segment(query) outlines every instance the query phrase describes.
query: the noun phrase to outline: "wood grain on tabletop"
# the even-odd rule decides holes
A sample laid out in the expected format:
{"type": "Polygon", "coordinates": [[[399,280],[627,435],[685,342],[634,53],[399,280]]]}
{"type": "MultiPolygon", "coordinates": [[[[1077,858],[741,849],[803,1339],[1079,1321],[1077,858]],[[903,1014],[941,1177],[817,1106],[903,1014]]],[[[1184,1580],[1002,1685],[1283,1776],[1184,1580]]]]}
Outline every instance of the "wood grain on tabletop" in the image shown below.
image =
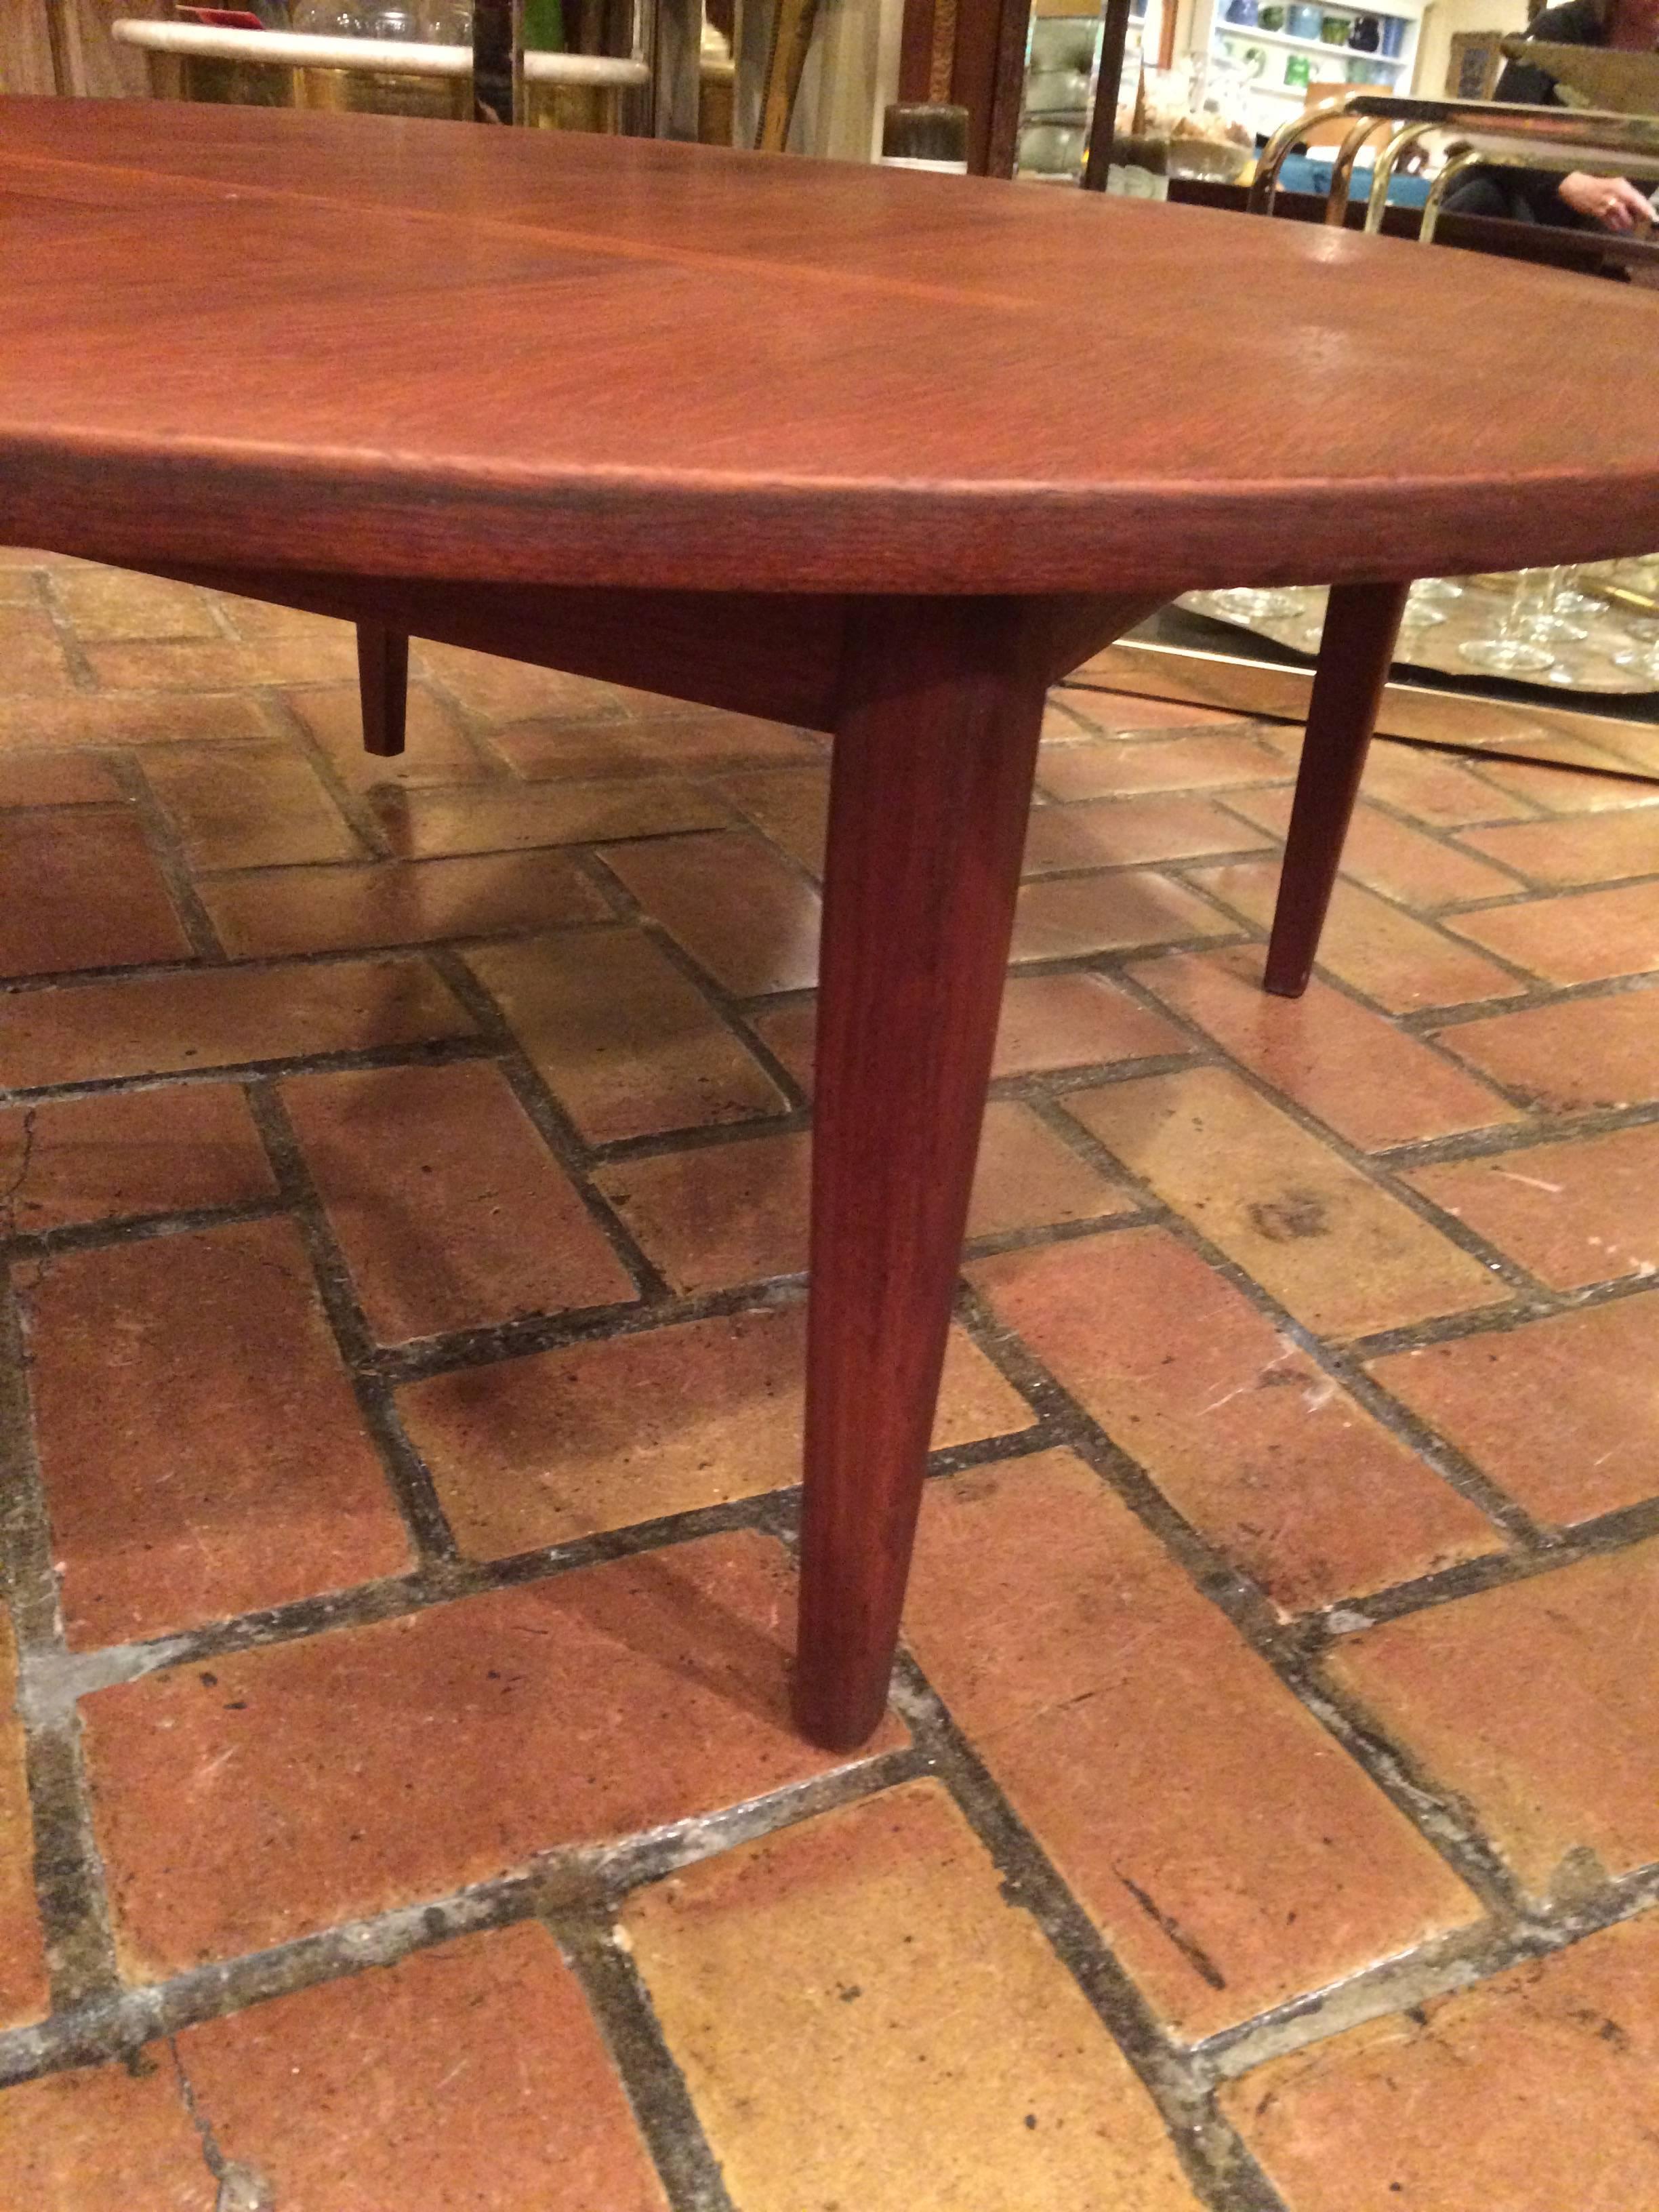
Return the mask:
{"type": "Polygon", "coordinates": [[[0,114],[0,538],[95,553],[393,574],[769,590],[1146,591],[1278,578],[1342,580],[1630,552],[1659,529],[1659,447],[1651,412],[1659,301],[1553,271],[1304,227],[1017,185],[575,134],[467,131],[446,124],[188,105],[10,100],[0,114]]]}

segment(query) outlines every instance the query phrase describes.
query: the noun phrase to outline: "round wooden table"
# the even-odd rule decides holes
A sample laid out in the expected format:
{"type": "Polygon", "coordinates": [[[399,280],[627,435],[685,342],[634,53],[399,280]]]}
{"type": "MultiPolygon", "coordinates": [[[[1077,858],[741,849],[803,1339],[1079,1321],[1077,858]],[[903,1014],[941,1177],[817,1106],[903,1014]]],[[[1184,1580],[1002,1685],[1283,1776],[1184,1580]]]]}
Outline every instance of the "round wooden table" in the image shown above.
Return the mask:
{"type": "Polygon", "coordinates": [[[1412,575],[1620,555],[1659,544],[1658,300],[1556,272],[1296,225],[981,182],[621,140],[261,110],[9,100],[0,109],[0,537],[349,617],[389,647],[412,631],[836,732],[819,1018],[798,1712],[809,1734],[834,1747],[862,1741],[884,1705],[994,1041],[1045,686],[1162,600],[1189,588],[1281,580],[1350,585],[1357,636],[1412,575]]]}

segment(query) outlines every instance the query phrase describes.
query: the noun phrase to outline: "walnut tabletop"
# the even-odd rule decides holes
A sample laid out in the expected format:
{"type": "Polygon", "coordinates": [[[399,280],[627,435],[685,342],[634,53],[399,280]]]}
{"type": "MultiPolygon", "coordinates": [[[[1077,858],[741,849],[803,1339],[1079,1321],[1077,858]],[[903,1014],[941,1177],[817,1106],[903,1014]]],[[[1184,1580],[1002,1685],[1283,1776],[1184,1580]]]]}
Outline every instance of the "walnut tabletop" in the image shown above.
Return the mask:
{"type": "Polygon", "coordinates": [[[834,732],[818,1000],[797,1711],[806,1731],[835,1747],[867,1738],[885,1705],[992,1058],[1047,686],[1169,596],[1194,586],[1304,580],[1333,584],[1268,985],[1305,981],[1408,577],[1645,551],[1659,540],[1658,301],[1577,276],[1304,226],[1008,185],[610,138],[229,106],[0,101],[0,536],[351,618],[357,624],[367,744],[398,750],[411,633],[834,732]]]}
{"type": "Polygon", "coordinates": [[[1149,592],[1287,578],[1318,582],[1609,555],[1659,538],[1659,441],[1652,416],[1659,301],[1536,269],[1316,229],[1089,195],[591,136],[188,105],[0,102],[0,532],[35,542],[70,484],[97,491],[106,545],[257,564],[313,560],[325,532],[334,565],[412,575],[746,589],[1149,592]]]}

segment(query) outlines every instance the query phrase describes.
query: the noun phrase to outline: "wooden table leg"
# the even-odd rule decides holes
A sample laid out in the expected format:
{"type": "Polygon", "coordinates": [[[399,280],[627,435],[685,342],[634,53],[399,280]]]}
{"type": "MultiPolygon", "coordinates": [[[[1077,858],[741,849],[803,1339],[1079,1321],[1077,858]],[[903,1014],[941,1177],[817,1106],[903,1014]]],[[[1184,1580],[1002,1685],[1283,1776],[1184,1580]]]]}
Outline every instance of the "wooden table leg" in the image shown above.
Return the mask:
{"type": "Polygon", "coordinates": [[[356,626],[364,749],[374,757],[396,757],[404,750],[409,649],[409,635],[377,621],[359,620],[356,626]]]}
{"type": "Polygon", "coordinates": [[[1360,584],[1332,587],[1321,645],[1264,978],[1267,991],[1288,997],[1300,996],[1307,988],[1403,612],[1408,584],[1360,584]]]}
{"type": "Polygon", "coordinates": [[[817,1036],[805,1463],[797,1718],[819,1744],[846,1749],[867,1738],[884,1710],[988,1080],[1043,704],[1042,611],[1009,602],[872,600],[852,615],[834,762],[817,1036]]]}

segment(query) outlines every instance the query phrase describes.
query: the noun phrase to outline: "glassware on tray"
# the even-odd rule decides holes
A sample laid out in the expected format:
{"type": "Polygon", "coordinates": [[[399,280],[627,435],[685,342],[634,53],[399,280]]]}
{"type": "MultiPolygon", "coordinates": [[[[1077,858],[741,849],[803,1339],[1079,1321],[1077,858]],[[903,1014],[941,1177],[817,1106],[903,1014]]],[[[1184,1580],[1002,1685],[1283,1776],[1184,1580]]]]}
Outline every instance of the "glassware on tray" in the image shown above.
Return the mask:
{"type": "Polygon", "coordinates": [[[1460,656],[1486,672],[1505,677],[1525,678],[1543,675],[1555,665],[1557,656],[1530,635],[1530,624],[1546,613],[1545,590],[1551,571],[1530,569],[1516,573],[1507,607],[1494,636],[1468,640],[1459,645],[1460,656]]]}

